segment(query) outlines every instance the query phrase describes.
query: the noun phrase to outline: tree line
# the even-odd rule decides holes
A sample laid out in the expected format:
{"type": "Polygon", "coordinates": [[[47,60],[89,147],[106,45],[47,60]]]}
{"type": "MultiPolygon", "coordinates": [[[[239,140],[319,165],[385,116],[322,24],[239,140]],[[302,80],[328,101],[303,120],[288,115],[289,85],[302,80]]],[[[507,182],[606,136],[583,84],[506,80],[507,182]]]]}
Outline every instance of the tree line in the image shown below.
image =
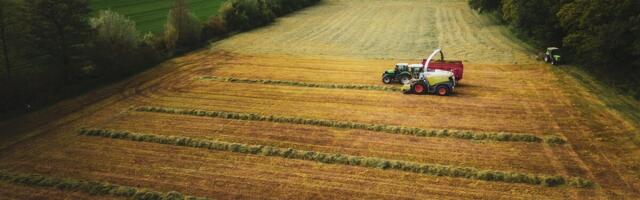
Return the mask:
{"type": "Polygon", "coordinates": [[[91,12],[89,0],[1,0],[0,5],[0,72],[0,118],[10,113],[21,112],[34,106],[43,106],[67,97],[73,96],[113,81],[121,79],[154,66],[167,59],[205,45],[208,41],[223,38],[227,35],[265,25],[274,21],[276,17],[284,15],[318,2],[320,0],[226,0],[218,10],[218,14],[203,22],[189,11],[187,0],[175,0],[170,10],[163,32],[158,34],[138,32],[134,21],[123,15],[110,10],[91,12]]]}
{"type": "Polygon", "coordinates": [[[569,61],[591,72],[607,83],[622,89],[628,94],[640,100],[640,56],[640,5],[640,1],[634,0],[470,0],[469,4],[473,9],[494,14],[513,29],[517,35],[538,47],[557,46],[563,48],[563,57],[568,57],[569,61]]]}

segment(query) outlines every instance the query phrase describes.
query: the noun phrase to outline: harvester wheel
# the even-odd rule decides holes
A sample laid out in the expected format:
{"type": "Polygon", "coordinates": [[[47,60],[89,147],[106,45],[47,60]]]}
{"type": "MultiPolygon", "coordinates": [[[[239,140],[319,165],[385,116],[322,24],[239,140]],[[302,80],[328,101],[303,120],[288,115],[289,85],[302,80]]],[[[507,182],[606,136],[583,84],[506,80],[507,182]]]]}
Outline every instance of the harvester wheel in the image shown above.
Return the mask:
{"type": "Polygon", "coordinates": [[[403,84],[409,84],[409,83],[411,80],[408,75],[402,75],[400,78],[400,82],[403,84]]]}
{"type": "Polygon", "coordinates": [[[415,84],[414,87],[414,92],[417,94],[423,94],[425,90],[425,86],[422,84],[415,84]]]}
{"type": "Polygon", "coordinates": [[[387,76],[384,76],[382,79],[382,81],[384,84],[388,84],[391,83],[391,77],[387,76]]]}
{"type": "Polygon", "coordinates": [[[447,86],[441,85],[436,88],[436,91],[439,96],[445,96],[449,95],[449,88],[447,86]]]}

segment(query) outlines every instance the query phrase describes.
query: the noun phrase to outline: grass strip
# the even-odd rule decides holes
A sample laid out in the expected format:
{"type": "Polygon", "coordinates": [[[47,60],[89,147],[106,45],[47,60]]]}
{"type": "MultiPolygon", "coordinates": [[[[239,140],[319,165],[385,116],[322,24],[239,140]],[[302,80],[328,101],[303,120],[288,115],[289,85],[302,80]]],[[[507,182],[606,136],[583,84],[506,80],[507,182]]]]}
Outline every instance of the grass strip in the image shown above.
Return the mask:
{"type": "Polygon", "coordinates": [[[302,82],[282,80],[255,79],[248,79],[227,77],[205,76],[200,79],[206,80],[210,80],[223,82],[238,83],[266,84],[271,85],[280,85],[300,87],[324,88],[333,89],[343,89],[364,90],[368,90],[387,91],[398,92],[402,89],[398,87],[384,86],[371,85],[355,84],[336,84],[316,83],[302,82]]]}
{"type": "Polygon", "coordinates": [[[78,180],[72,179],[64,179],[46,176],[38,174],[29,174],[11,173],[4,170],[0,170],[0,182],[3,182],[12,184],[37,187],[52,188],[62,191],[76,192],[80,192],[95,196],[107,196],[131,198],[137,200],[195,200],[208,199],[200,197],[186,196],[179,192],[173,191],[164,193],[148,189],[126,186],[102,182],[78,180]]]}
{"type": "Polygon", "coordinates": [[[442,176],[471,179],[487,181],[491,181],[513,183],[521,183],[535,185],[541,185],[550,187],[564,185],[568,185],[581,188],[588,188],[594,185],[591,181],[577,177],[572,177],[568,178],[557,175],[540,175],[510,172],[487,170],[481,170],[469,167],[462,167],[433,164],[423,164],[419,163],[385,159],[373,157],[367,157],[299,150],[288,148],[280,148],[271,146],[243,144],[201,139],[179,136],[173,136],[133,133],[125,131],[120,131],[101,129],[81,129],[78,134],[82,135],[151,143],[153,143],[198,148],[258,155],[279,157],[291,159],[306,160],[329,164],[339,164],[372,168],[385,169],[390,169],[408,172],[437,176],[442,176]]]}
{"type": "Polygon", "coordinates": [[[184,109],[161,107],[140,106],[133,110],[143,112],[149,112],[173,114],[210,117],[239,120],[260,121],[321,126],[327,127],[353,129],[357,129],[396,134],[411,135],[421,137],[445,137],[470,140],[483,140],[500,141],[523,142],[528,142],[537,143],[544,142],[548,144],[564,144],[565,140],[559,136],[553,135],[546,136],[543,138],[529,134],[524,134],[485,132],[479,132],[458,130],[440,129],[441,130],[433,129],[429,130],[420,128],[410,127],[375,124],[369,124],[353,122],[338,121],[322,119],[313,119],[294,117],[270,115],[263,115],[251,113],[242,113],[218,111],[211,111],[192,109],[184,109]]]}

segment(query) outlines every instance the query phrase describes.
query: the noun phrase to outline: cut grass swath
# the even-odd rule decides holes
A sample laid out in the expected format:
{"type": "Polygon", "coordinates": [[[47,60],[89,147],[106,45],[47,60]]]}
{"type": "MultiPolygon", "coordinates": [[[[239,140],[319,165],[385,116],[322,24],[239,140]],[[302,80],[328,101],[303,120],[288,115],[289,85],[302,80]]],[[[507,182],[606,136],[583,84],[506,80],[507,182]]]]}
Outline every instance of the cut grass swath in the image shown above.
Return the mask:
{"type": "Polygon", "coordinates": [[[173,136],[133,133],[125,131],[120,131],[101,129],[81,129],[78,134],[82,135],[151,143],[153,143],[198,148],[268,156],[272,156],[293,159],[314,161],[322,163],[333,164],[339,164],[372,168],[387,169],[391,169],[428,175],[453,177],[489,181],[549,186],[550,187],[562,185],[568,185],[581,188],[588,188],[594,185],[591,181],[577,177],[567,177],[556,175],[540,175],[511,172],[488,170],[481,170],[469,167],[462,167],[433,164],[423,164],[419,163],[385,159],[373,157],[367,157],[309,151],[260,145],[251,145],[239,143],[233,143],[178,136],[173,136]]]}
{"type": "Polygon", "coordinates": [[[336,84],[318,83],[302,82],[282,80],[255,79],[248,79],[227,77],[205,76],[200,79],[206,80],[210,80],[223,82],[238,83],[266,84],[269,85],[280,85],[300,87],[324,88],[333,89],[343,89],[366,90],[389,91],[397,92],[402,90],[398,87],[384,86],[369,85],[357,84],[336,84]]]}
{"type": "Polygon", "coordinates": [[[64,179],[46,176],[38,174],[29,174],[11,173],[0,169],[0,181],[3,182],[12,184],[36,187],[52,188],[63,191],[76,192],[80,192],[96,196],[103,196],[124,197],[139,200],[202,200],[207,198],[188,196],[186,196],[179,192],[173,191],[164,193],[148,189],[113,184],[102,182],[68,179],[64,179]]]}
{"type": "Polygon", "coordinates": [[[144,112],[151,112],[183,115],[200,116],[229,119],[256,121],[266,121],[270,122],[311,125],[337,128],[358,129],[396,134],[410,135],[422,137],[446,137],[470,140],[483,140],[500,141],[523,142],[530,142],[537,143],[544,142],[548,144],[564,144],[565,140],[558,136],[552,135],[541,138],[537,136],[529,134],[500,133],[486,132],[480,132],[443,129],[439,130],[433,129],[429,130],[420,128],[377,124],[369,124],[353,122],[338,121],[322,119],[314,119],[294,117],[270,115],[263,115],[251,113],[242,113],[218,111],[211,111],[192,109],[185,109],[143,106],[134,108],[135,111],[144,112]]]}

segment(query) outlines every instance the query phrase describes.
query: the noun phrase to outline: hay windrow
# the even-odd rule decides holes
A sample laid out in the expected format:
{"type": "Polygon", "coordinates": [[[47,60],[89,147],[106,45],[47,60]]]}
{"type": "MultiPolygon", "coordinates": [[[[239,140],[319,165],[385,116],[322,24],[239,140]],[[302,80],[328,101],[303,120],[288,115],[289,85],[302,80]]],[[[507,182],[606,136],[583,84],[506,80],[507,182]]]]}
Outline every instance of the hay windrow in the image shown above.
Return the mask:
{"type": "Polygon", "coordinates": [[[567,177],[556,175],[542,175],[512,172],[489,170],[482,170],[470,167],[462,167],[446,165],[427,164],[378,158],[374,157],[355,156],[343,154],[336,154],[293,149],[261,145],[253,145],[201,139],[188,137],[133,133],[132,132],[101,129],[82,129],[78,131],[79,135],[143,142],[198,148],[258,155],[279,157],[291,159],[314,161],[329,164],[338,164],[371,168],[376,168],[386,170],[396,170],[436,176],[443,176],[487,181],[491,181],[513,183],[521,183],[535,185],[541,185],[551,187],[563,185],[568,185],[581,188],[586,188],[594,186],[593,182],[579,177],[567,177]]]}
{"type": "Polygon", "coordinates": [[[421,137],[442,137],[472,140],[503,141],[506,142],[524,142],[539,143],[544,142],[548,144],[564,144],[565,140],[558,136],[552,135],[542,138],[538,136],[529,134],[520,134],[500,132],[501,133],[491,132],[481,132],[461,130],[439,129],[425,129],[412,127],[396,126],[380,124],[371,124],[352,122],[321,119],[315,119],[295,117],[270,115],[263,115],[251,113],[243,113],[219,111],[211,111],[192,109],[184,109],[161,107],[142,106],[134,108],[135,111],[197,116],[250,121],[265,121],[279,123],[299,124],[348,129],[356,129],[396,134],[409,135],[421,137]]]}
{"type": "Polygon", "coordinates": [[[150,189],[118,185],[104,182],[90,181],[63,178],[58,178],[36,174],[31,174],[11,173],[0,169],[0,182],[3,182],[12,184],[36,187],[51,188],[62,191],[77,192],[85,193],[94,196],[103,196],[122,197],[140,200],[203,200],[208,198],[188,196],[176,191],[164,192],[155,191],[150,189]]]}
{"type": "Polygon", "coordinates": [[[234,78],[229,77],[204,76],[199,79],[205,80],[209,80],[222,82],[239,83],[261,84],[272,85],[279,85],[299,87],[323,88],[332,89],[342,89],[365,90],[369,90],[386,91],[397,92],[401,91],[399,87],[387,86],[368,85],[358,84],[336,84],[318,83],[302,82],[282,80],[255,79],[234,78]]]}

